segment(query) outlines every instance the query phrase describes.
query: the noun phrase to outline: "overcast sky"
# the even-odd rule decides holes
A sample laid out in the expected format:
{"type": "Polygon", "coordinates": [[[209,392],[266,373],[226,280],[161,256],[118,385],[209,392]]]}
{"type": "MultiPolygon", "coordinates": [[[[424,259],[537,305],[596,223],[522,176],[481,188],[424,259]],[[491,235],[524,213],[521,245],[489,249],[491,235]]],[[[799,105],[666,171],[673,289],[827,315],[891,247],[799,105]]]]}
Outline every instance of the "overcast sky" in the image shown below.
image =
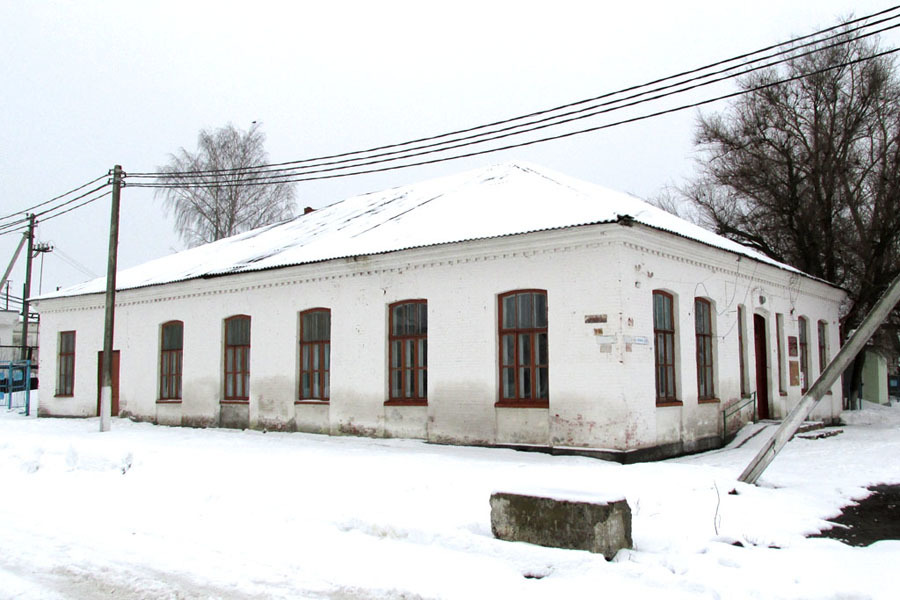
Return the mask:
{"type": "MultiPolygon", "coordinates": [[[[766,46],[834,24],[841,17],[874,13],[893,5],[887,0],[726,0],[598,2],[358,2],[40,1],[0,0],[0,216],[31,206],[103,174],[118,162],[127,171],[153,171],[180,147],[195,149],[198,130],[232,123],[245,130],[253,121],[261,121],[272,163],[371,147],[446,132],[595,96],[766,46]]],[[[690,111],[536,146],[442,164],[298,186],[298,205],[318,207],[357,194],[504,161],[525,160],[646,198],[690,175],[694,167],[692,133],[698,112],[690,111]]],[[[50,290],[105,274],[110,201],[105,199],[39,226],[37,239],[59,249],[44,259],[43,290],[50,290]]],[[[149,190],[124,188],[122,199],[119,264],[122,269],[184,248],[159,202],[149,190]]],[[[0,268],[6,269],[20,235],[0,235],[0,268]]],[[[24,254],[12,274],[12,293],[20,296],[24,279],[24,254]]],[[[896,33],[882,34],[882,45],[898,46],[896,33]]],[[[38,291],[38,260],[32,293],[38,291]]]]}

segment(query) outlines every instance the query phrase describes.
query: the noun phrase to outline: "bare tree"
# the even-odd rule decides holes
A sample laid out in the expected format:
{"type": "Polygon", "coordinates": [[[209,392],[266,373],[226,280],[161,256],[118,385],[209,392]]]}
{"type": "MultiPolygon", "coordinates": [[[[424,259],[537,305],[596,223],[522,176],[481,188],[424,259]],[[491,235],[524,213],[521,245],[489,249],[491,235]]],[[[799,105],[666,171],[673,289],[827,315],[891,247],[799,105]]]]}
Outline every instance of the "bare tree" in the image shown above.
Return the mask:
{"type": "Polygon", "coordinates": [[[199,133],[197,152],[191,152],[183,148],[171,155],[167,165],[158,169],[164,174],[157,180],[168,187],[157,188],[157,196],[163,198],[167,210],[174,214],[176,230],[188,247],[207,243],[292,217],[295,204],[294,184],[280,182],[261,185],[251,168],[267,163],[268,156],[264,148],[265,136],[256,122],[246,132],[230,124],[213,131],[203,130],[199,133]]]}
{"type": "MultiPolygon", "coordinates": [[[[700,211],[700,220],[722,235],[751,246],[776,259],[844,287],[850,293],[842,323],[844,334],[854,329],[900,269],[900,87],[892,60],[873,56],[879,52],[877,44],[848,34],[844,45],[820,48],[815,54],[795,57],[783,70],[774,69],[747,76],[739,84],[749,91],[720,114],[700,116],[696,141],[701,151],[700,177],[681,190],[700,211]],[[785,84],[766,85],[790,78],[785,84]]],[[[896,349],[898,316],[896,312],[879,338],[896,349]]],[[[862,362],[854,366],[855,379],[859,378],[862,362]]]]}

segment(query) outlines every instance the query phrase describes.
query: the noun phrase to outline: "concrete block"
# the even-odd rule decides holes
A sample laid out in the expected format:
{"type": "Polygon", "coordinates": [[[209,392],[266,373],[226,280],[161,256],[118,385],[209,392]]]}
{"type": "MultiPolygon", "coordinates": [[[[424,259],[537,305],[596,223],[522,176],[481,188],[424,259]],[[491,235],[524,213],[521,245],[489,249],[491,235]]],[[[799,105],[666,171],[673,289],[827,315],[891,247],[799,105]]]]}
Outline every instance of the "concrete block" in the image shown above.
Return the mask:
{"type": "Polygon", "coordinates": [[[624,499],[602,502],[566,500],[530,495],[506,493],[493,493],[490,499],[492,532],[496,538],[508,541],[521,541],[550,547],[585,550],[603,555],[610,561],[621,548],[632,548],[631,519],[630,507],[624,499]]]}

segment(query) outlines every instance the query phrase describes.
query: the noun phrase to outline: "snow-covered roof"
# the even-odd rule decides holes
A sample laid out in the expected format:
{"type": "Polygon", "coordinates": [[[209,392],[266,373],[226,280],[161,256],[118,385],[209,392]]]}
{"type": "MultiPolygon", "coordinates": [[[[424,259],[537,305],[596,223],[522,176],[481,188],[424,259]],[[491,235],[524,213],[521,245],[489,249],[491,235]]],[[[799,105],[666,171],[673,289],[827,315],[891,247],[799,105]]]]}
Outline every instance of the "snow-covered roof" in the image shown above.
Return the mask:
{"type": "MultiPolygon", "coordinates": [[[[530,164],[508,163],[353,197],[282,222],[157,259],[117,272],[117,289],[129,289],[205,277],[247,272],[347,257],[377,254],[412,248],[615,221],[626,215],[636,222],[796,272],[797,271],[762,254],[677,217],[639,199],[530,164]]],[[[105,291],[105,276],[41,296],[47,298],[95,293],[105,291]]]]}

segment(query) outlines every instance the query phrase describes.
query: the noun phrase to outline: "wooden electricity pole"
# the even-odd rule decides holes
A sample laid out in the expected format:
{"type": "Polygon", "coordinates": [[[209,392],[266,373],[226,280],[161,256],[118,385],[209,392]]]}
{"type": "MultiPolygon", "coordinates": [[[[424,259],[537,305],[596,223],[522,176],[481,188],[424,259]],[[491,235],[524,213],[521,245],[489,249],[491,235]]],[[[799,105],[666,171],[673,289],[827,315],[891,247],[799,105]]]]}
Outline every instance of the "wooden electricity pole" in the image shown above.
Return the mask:
{"type": "Polygon", "coordinates": [[[898,274],[841,349],[824,370],[798,404],[790,412],[772,436],[764,445],[741,475],[739,481],[753,484],[787,443],[821,398],[853,361],[900,300],[900,274],[898,274]]]}
{"type": "Polygon", "coordinates": [[[111,418],[113,349],[117,256],[120,193],[122,182],[122,167],[116,164],[111,173],[112,177],[112,189],[111,212],[109,235],[108,266],[106,284],[105,317],[100,405],[100,432],[109,431],[111,418]]]}

